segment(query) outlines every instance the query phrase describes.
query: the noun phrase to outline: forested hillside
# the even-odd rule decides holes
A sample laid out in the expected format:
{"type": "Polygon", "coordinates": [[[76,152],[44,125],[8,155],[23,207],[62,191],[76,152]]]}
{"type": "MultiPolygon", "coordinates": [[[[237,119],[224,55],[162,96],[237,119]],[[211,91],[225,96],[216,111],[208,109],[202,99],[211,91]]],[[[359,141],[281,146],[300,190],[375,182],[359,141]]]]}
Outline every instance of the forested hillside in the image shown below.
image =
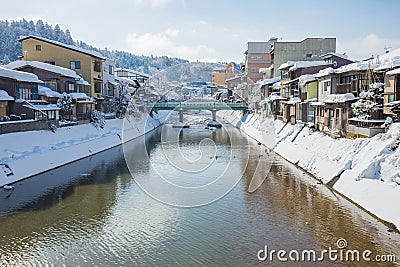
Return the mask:
{"type": "Polygon", "coordinates": [[[165,56],[152,56],[134,55],[134,54],[122,51],[110,51],[106,49],[100,49],[87,44],[81,41],[74,41],[69,30],[68,29],[64,30],[60,28],[58,24],[54,26],[40,20],[36,22],[23,19],[19,21],[8,21],[0,20],[0,63],[6,64],[17,59],[22,55],[22,50],[21,43],[17,41],[21,36],[34,35],[77,46],[87,49],[95,50],[101,52],[104,56],[115,60],[118,67],[134,69],[135,70],[144,72],[150,74],[154,74],[158,71],[175,65],[188,62],[187,60],[176,58],[172,58],[165,56]]]}

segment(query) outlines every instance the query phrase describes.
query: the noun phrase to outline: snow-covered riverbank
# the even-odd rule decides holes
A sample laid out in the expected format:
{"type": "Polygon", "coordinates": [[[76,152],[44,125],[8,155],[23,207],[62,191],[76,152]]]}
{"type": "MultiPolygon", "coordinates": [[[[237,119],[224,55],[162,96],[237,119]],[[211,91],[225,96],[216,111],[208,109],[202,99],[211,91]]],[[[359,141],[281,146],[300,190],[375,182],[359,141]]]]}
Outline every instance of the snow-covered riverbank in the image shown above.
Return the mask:
{"type": "Polygon", "coordinates": [[[144,115],[140,118],[133,118],[129,120],[117,119],[107,120],[104,129],[94,127],[92,124],[85,124],[76,126],[59,128],[55,133],[47,130],[23,132],[4,134],[0,136],[0,187],[4,186],[49,170],[89,156],[119,145],[124,142],[134,139],[158,127],[163,123],[168,112],[160,112],[152,117],[144,115]]]}
{"type": "MultiPolygon", "coordinates": [[[[385,221],[393,223],[400,229],[400,151],[399,147],[400,139],[400,123],[393,124],[387,133],[378,135],[368,139],[334,139],[322,133],[311,131],[307,126],[286,124],[277,120],[274,124],[276,135],[274,151],[292,163],[306,170],[325,183],[330,182],[336,175],[341,176],[333,186],[335,190],[373,214],[385,221]]],[[[244,121],[240,122],[240,112],[234,111],[222,111],[218,114],[233,125],[238,125],[242,131],[261,142],[263,142],[255,120],[262,121],[260,115],[249,115],[244,121]]]]}

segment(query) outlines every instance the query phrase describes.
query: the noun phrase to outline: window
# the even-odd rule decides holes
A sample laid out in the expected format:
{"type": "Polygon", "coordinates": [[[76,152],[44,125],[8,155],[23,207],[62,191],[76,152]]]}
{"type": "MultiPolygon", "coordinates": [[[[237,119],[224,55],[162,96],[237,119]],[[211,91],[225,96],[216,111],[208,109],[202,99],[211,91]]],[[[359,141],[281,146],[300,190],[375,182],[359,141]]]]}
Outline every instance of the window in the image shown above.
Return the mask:
{"type": "Polygon", "coordinates": [[[324,91],[330,90],[330,81],[326,81],[323,83],[323,87],[324,91]]]}
{"type": "Polygon", "coordinates": [[[36,45],[36,51],[41,51],[41,47],[42,49],[41,45],[36,45]]]}
{"type": "Polygon", "coordinates": [[[44,63],[50,64],[51,65],[55,65],[55,61],[45,61],[44,63]]]}
{"type": "Polygon", "coordinates": [[[101,91],[102,83],[100,82],[95,82],[94,86],[95,88],[94,89],[95,93],[101,93],[101,91]]]}
{"type": "Polygon", "coordinates": [[[32,92],[30,88],[19,88],[19,98],[22,99],[28,100],[32,99],[32,92]]]}
{"type": "Polygon", "coordinates": [[[114,71],[113,66],[109,65],[109,73],[110,75],[114,75],[114,71]]]}
{"type": "Polygon", "coordinates": [[[75,90],[75,85],[72,83],[68,83],[68,92],[74,92],[75,90]]]}
{"type": "Polygon", "coordinates": [[[94,71],[99,72],[101,72],[101,65],[99,61],[94,61],[94,71]]]}
{"type": "Polygon", "coordinates": [[[312,54],[311,53],[307,53],[306,56],[306,58],[312,58],[312,54]]]}
{"type": "Polygon", "coordinates": [[[70,61],[70,69],[81,69],[81,62],[79,61],[70,61]]]}
{"type": "Polygon", "coordinates": [[[252,55],[251,59],[254,60],[263,60],[263,56],[261,55],[252,55]]]}
{"type": "Polygon", "coordinates": [[[47,114],[47,118],[51,120],[54,120],[56,118],[55,113],[55,111],[54,110],[50,110],[46,112],[47,114]]]}

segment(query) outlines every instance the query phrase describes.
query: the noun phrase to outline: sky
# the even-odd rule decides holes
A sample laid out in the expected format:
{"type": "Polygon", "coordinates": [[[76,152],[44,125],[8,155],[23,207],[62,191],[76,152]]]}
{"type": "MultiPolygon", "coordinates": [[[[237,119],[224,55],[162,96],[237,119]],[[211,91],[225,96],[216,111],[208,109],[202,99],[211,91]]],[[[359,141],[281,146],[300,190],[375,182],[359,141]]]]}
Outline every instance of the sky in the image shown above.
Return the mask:
{"type": "Polygon", "coordinates": [[[234,61],[239,63],[244,61],[243,55],[247,41],[268,41],[270,37],[277,37],[281,41],[300,41],[308,37],[337,37],[337,52],[346,54],[352,59],[360,60],[375,55],[384,54],[384,47],[400,48],[400,31],[397,27],[400,23],[400,1],[394,0],[329,0],[291,0],[279,1],[257,0],[242,1],[214,0],[116,0],[109,1],[91,0],[37,0],[33,1],[15,0],[1,0],[0,19],[18,20],[23,18],[36,21],[40,19],[53,25],[59,24],[62,29],[69,29],[74,40],[80,40],[97,47],[131,52],[140,55],[168,56],[183,58],[193,61],[222,62],[234,61]]]}

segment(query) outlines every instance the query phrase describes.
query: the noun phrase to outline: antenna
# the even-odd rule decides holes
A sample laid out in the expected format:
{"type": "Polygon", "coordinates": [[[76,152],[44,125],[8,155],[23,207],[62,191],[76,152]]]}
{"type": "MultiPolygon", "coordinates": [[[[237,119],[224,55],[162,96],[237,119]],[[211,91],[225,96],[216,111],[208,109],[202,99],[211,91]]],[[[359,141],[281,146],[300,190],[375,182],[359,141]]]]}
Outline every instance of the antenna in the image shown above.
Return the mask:
{"type": "Polygon", "coordinates": [[[392,47],[389,47],[385,46],[384,49],[385,53],[389,53],[390,51],[391,48],[392,50],[392,47]]]}

